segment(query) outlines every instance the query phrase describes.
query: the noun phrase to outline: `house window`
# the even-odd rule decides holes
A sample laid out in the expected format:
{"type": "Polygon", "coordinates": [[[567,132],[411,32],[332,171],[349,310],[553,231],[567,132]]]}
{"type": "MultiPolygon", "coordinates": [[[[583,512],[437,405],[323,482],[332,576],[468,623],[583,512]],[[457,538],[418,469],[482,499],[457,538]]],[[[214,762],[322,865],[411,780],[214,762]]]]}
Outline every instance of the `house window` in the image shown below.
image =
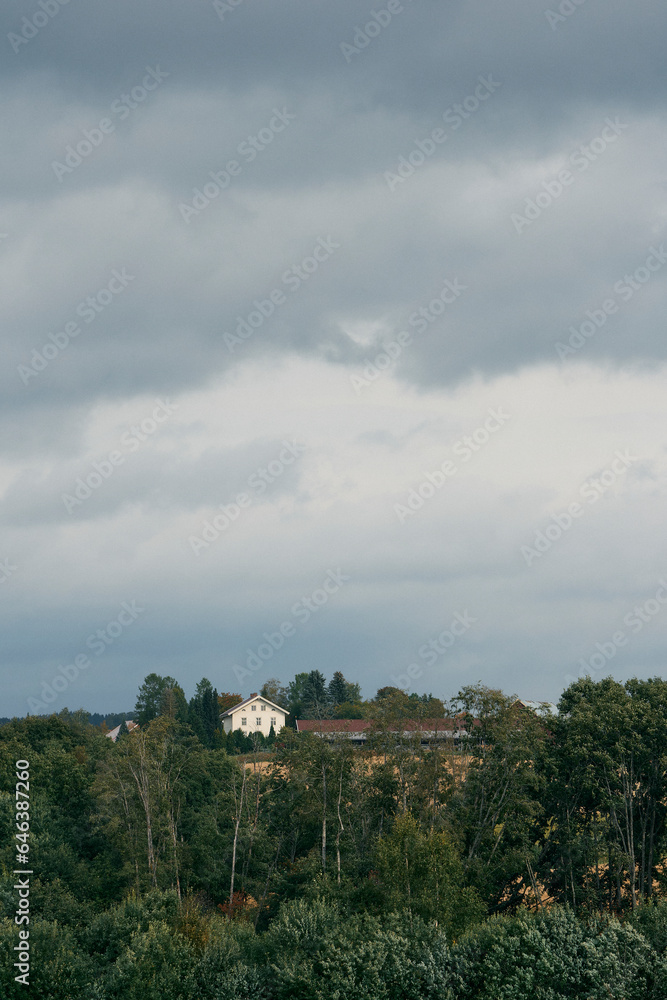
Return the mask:
{"type": "Polygon", "coordinates": [[[246,717],[242,717],[241,720],[241,725],[243,726],[247,726],[247,719],[246,717]]]}
{"type": "Polygon", "coordinates": [[[277,723],[276,717],[271,716],[271,725],[275,727],[277,723]]]}
{"type": "Polygon", "coordinates": [[[261,711],[266,711],[266,706],[267,705],[263,704],[261,706],[261,711]]]}
{"type": "Polygon", "coordinates": [[[251,711],[255,712],[257,708],[256,704],[253,704],[251,707],[251,711]]]}
{"type": "Polygon", "coordinates": [[[256,724],[257,726],[261,726],[261,719],[262,718],[258,717],[256,719],[256,724]]]}

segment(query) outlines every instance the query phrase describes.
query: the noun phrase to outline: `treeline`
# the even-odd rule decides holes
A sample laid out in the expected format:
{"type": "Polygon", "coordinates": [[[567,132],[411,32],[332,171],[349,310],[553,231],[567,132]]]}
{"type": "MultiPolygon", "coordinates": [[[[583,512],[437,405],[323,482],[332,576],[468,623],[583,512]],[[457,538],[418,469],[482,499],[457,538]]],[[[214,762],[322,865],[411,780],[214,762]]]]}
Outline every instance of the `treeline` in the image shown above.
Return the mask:
{"type": "MultiPolygon", "coordinates": [[[[132,713],[128,712],[110,713],[105,714],[99,713],[93,713],[80,709],[75,712],[70,712],[67,708],[60,714],[67,718],[76,718],[83,723],[98,727],[106,726],[106,730],[111,730],[126,720],[132,718],[132,713]]],[[[2,717],[0,720],[0,726],[5,725],[13,720],[8,717],[2,717]]]]}
{"type": "Polygon", "coordinates": [[[33,994],[51,998],[162,996],[359,997],[559,996],[667,996],[664,968],[667,831],[667,683],[661,680],[577,681],[562,695],[556,717],[540,717],[501,693],[478,685],[463,689],[446,710],[461,715],[467,737],[429,743],[394,726],[395,689],[377,695],[376,723],[363,750],[286,728],[276,735],[273,753],[242,758],[215,744],[218,695],[203,681],[190,704],[173,692],[175,681],[150,675],[140,690],[141,727],[111,743],[100,730],[71,715],[14,720],[0,729],[0,783],[3,949],[14,939],[14,762],[30,760],[32,894],[37,967],[74,970],[68,986],[61,970],[56,984],[33,994]],[[625,969],[637,969],[637,992],[625,969]]]}
{"type": "MultiPolygon", "coordinates": [[[[295,729],[295,719],[394,718],[441,718],[448,710],[443,701],[428,694],[407,693],[398,688],[390,686],[379,689],[375,697],[367,700],[362,698],[360,684],[347,681],[341,671],[335,672],[329,682],[319,670],[295,674],[295,678],[284,687],[277,678],[269,678],[258,692],[288,712],[288,725],[295,729]]],[[[92,713],[81,709],[71,713],[67,708],[58,713],[61,717],[102,728],[106,732],[131,719],[143,725],[160,715],[171,717],[191,726],[203,744],[210,747],[225,745],[221,737],[219,714],[244,700],[240,693],[216,692],[208,678],[203,678],[197,686],[194,697],[188,702],[182,687],[174,677],[152,673],[143,680],[133,712],[92,713]]],[[[228,741],[228,749],[249,752],[255,747],[251,740],[238,740],[235,745],[228,741]]],[[[0,725],[9,723],[12,719],[0,717],[0,725]]]]}
{"type": "MultiPolygon", "coordinates": [[[[259,693],[287,711],[287,726],[295,730],[297,719],[327,719],[364,718],[378,721],[443,717],[448,709],[444,703],[430,694],[409,694],[392,686],[380,688],[373,699],[363,700],[359,683],[348,682],[341,672],[335,672],[329,682],[319,670],[295,674],[295,678],[284,687],[277,678],[270,678],[263,685],[259,693]]],[[[161,716],[173,719],[191,728],[203,746],[212,749],[224,749],[231,754],[270,750],[274,747],[276,734],[273,730],[266,736],[259,732],[244,733],[240,730],[224,734],[219,715],[245,699],[239,692],[216,692],[208,678],[204,678],[198,683],[193,698],[188,702],[182,687],[173,677],[150,673],[140,687],[132,718],[142,726],[161,716]]],[[[85,721],[81,712],[73,714],[80,721],[85,721]]],[[[106,728],[112,727],[107,715],[106,728]]],[[[64,717],[69,718],[72,714],[65,710],[64,717]]]]}
{"type": "MultiPolygon", "coordinates": [[[[362,718],[375,719],[442,718],[448,710],[443,701],[428,694],[407,693],[393,686],[380,688],[373,699],[363,700],[359,683],[348,682],[340,671],[335,672],[329,682],[318,669],[298,674],[284,687],[277,678],[269,678],[258,692],[288,713],[288,724],[294,729],[296,719],[327,719],[362,718]]],[[[219,714],[244,700],[240,693],[226,692],[217,693],[207,678],[203,678],[197,686],[194,697],[188,702],[182,687],[173,677],[152,673],[147,676],[140,688],[133,719],[144,725],[161,714],[190,725],[204,744],[210,747],[221,744],[215,737],[215,730],[220,727],[219,714]]]]}
{"type": "Polygon", "coordinates": [[[329,684],[319,669],[308,672],[298,673],[287,686],[282,686],[278,679],[270,678],[262,687],[260,693],[288,711],[291,719],[323,719],[366,718],[373,719],[430,718],[443,717],[447,711],[444,702],[428,694],[407,693],[396,687],[389,686],[379,689],[374,699],[363,700],[359,683],[348,682],[340,671],[334,672],[329,684]]]}

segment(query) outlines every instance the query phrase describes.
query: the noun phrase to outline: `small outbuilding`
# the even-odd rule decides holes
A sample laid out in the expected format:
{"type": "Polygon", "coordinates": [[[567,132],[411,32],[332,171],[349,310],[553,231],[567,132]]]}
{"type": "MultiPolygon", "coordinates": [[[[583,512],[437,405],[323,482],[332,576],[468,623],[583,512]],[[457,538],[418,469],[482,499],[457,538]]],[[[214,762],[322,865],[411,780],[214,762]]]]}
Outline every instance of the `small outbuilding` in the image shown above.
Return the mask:
{"type": "MultiPolygon", "coordinates": [[[[118,737],[122,724],[122,723],[116,727],[105,734],[109,738],[115,743],[118,737]]],[[[128,732],[132,732],[133,730],[139,727],[137,723],[128,719],[125,723],[127,728],[128,732]]]]}

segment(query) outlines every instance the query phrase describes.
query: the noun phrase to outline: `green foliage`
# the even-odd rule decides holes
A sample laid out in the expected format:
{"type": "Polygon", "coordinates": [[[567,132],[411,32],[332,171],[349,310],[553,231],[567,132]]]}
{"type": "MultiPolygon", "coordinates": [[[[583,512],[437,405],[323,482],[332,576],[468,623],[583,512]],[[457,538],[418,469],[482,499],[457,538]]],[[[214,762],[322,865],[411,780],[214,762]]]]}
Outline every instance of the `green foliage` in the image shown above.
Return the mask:
{"type": "Polygon", "coordinates": [[[513,919],[493,918],[462,940],[454,951],[453,976],[457,997],[479,1000],[496,1000],[500,996],[514,1000],[556,1000],[573,997],[591,1000],[642,1000],[653,995],[653,961],[648,943],[634,928],[606,919],[579,920],[569,909],[556,909],[535,915],[524,913],[513,919]]]}
{"type": "Polygon", "coordinates": [[[244,754],[253,753],[254,747],[253,739],[259,740],[263,734],[254,732],[252,738],[240,728],[226,733],[224,740],[225,751],[229,754],[244,754]]]}
{"type": "Polygon", "coordinates": [[[270,678],[261,686],[260,694],[280,707],[286,708],[289,703],[289,692],[288,688],[281,685],[279,679],[275,678],[270,678]]]}
{"type": "Polygon", "coordinates": [[[616,911],[631,910],[652,897],[655,888],[664,878],[658,863],[667,847],[667,683],[658,677],[647,681],[632,680],[623,686],[609,677],[596,683],[586,677],[572,684],[560,699],[560,718],[549,723],[554,735],[554,749],[543,764],[548,780],[544,802],[552,818],[544,837],[542,876],[554,898],[590,908],[616,911]]]}
{"type": "Polygon", "coordinates": [[[306,719],[319,719],[331,717],[332,711],[332,704],[326,680],[320,671],[313,670],[308,673],[301,673],[296,675],[294,680],[289,686],[288,692],[290,712],[293,716],[306,719]]]}
{"type": "Polygon", "coordinates": [[[305,686],[308,676],[307,672],[296,673],[294,678],[289,684],[287,690],[287,706],[290,714],[295,718],[303,718],[304,702],[305,686]]]}
{"type": "MultiPolygon", "coordinates": [[[[263,998],[375,998],[591,1000],[667,997],[667,907],[663,861],[667,851],[667,683],[661,680],[579,680],[563,693],[558,717],[542,718],[499,692],[477,685],[464,688],[447,711],[463,713],[466,736],[434,740],[395,721],[432,715],[435,699],[385,687],[370,706],[375,724],[364,749],[286,728],[267,737],[239,731],[220,737],[216,722],[220,701],[206,678],[199,683],[183,723],[184,697],[173,679],[149,675],[142,689],[142,708],[155,716],[113,744],[79,712],[11,721],[0,728],[0,956],[4,961],[0,997],[23,996],[11,975],[16,899],[12,887],[15,760],[30,760],[31,851],[39,863],[31,882],[31,938],[37,956],[30,995],[60,1000],[263,998]],[[482,922],[484,912],[503,915],[482,922]]],[[[327,686],[317,670],[294,678],[290,704],[321,715],[346,712],[341,696],[359,697],[339,671],[327,686]]]]}
{"type": "Polygon", "coordinates": [[[432,955],[432,945],[439,939],[436,931],[426,928],[417,918],[411,922],[393,915],[383,921],[376,917],[358,914],[348,915],[341,913],[336,906],[319,900],[308,903],[300,900],[285,905],[265,936],[264,945],[275,978],[274,995],[277,1000],[343,1000],[350,997],[366,1000],[395,997],[413,1000],[425,996],[425,967],[432,955]]]}
{"type": "Polygon", "coordinates": [[[327,693],[329,705],[329,714],[335,718],[363,718],[364,710],[359,683],[348,683],[341,671],[336,671],[333,675],[327,689],[327,693]]]}
{"type": "Polygon", "coordinates": [[[174,684],[164,688],[161,694],[159,715],[185,723],[188,721],[188,708],[184,692],[180,685],[174,684]]]}
{"type": "Polygon", "coordinates": [[[220,733],[220,712],[217,693],[208,679],[204,678],[197,685],[195,695],[191,700],[188,707],[188,721],[203,745],[210,749],[218,744],[220,733]]]}
{"type": "Polygon", "coordinates": [[[0,861],[8,871],[14,868],[12,834],[14,803],[15,761],[24,758],[30,760],[30,826],[31,848],[40,859],[39,881],[35,883],[36,898],[44,903],[45,910],[53,919],[66,920],[66,908],[57,901],[69,893],[80,901],[84,920],[88,901],[97,904],[119,890],[118,859],[113,846],[97,827],[95,818],[96,802],[92,789],[96,769],[113,748],[111,742],[90,726],[62,719],[55,715],[48,718],[30,718],[13,722],[0,729],[0,813],[3,835],[0,841],[0,861]]]}
{"type": "Polygon", "coordinates": [[[406,910],[410,915],[416,914],[426,921],[435,920],[450,937],[457,937],[468,927],[478,922],[483,914],[484,908],[474,889],[465,885],[463,866],[457,848],[447,833],[424,833],[412,815],[405,813],[396,819],[390,834],[379,838],[376,850],[377,869],[383,886],[387,909],[406,910]]]}
{"type": "Polygon", "coordinates": [[[401,689],[391,686],[387,686],[378,690],[375,698],[364,706],[364,715],[369,718],[394,722],[399,720],[414,719],[443,718],[445,714],[444,704],[441,700],[425,694],[420,696],[415,693],[409,695],[401,689]]]}
{"type": "Polygon", "coordinates": [[[462,690],[455,701],[452,714],[460,711],[466,717],[467,736],[459,741],[458,752],[459,760],[454,762],[455,785],[447,813],[451,828],[458,831],[462,843],[467,879],[476,886],[491,912],[516,909],[524,899],[540,856],[539,839],[549,827],[543,803],[547,775],[541,765],[551,738],[542,719],[516,705],[513,699],[477,684],[462,690]]]}
{"type": "Polygon", "coordinates": [[[654,901],[637,909],[627,922],[644,936],[653,950],[661,957],[667,955],[667,901],[658,902],[654,901]]]}
{"type": "Polygon", "coordinates": [[[133,933],[128,946],[124,949],[111,969],[105,985],[109,996],[119,996],[127,1000],[179,1000],[183,997],[182,980],[188,976],[194,966],[195,954],[193,949],[182,935],[175,933],[165,921],[150,922],[147,930],[139,929],[133,933]]]}
{"type": "Polygon", "coordinates": [[[333,717],[339,719],[357,719],[364,718],[364,705],[359,701],[354,702],[350,701],[345,701],[335,707],[333,711],[333,717]]]}
{"type": "Polygon", "coordinates": [[[154,890],[140,897],[133,893],[123,902],[99,914],[82,929],[81,938],[85,948],[101,968],[113,963],[129,948],[134,934],[138,932],[147,932],[152,922],[167,925],[173,932],[177,928],[179,916],[178,896],[172,891],[162,892],[154,890]]]}
{"type": "Polygon", "coordinates": [[[346,701],[351,700],[348,696],[348,690],[349,686],[341,671],[335,671],[328,686],[328,695],[330,700],[333,705],[337,705],[346,701]]]}
{"type": "Polygon", "coordinates": [[[139,725],[143,727],[149,722],[160,714],[164,705],[163,698],[165,691],[175,689],[178,685],[174,678],[169,676],[161,676],[155,673],[149,673],[140,687],[135,706],[135,711],[139,725]]]}
{"type": "Polygon", "coordinates": [[[15,981],[14,977],[20,973],[13,967],[17,957],[14,948],[19,943],[18,929],[11,920],[3,919],[0,923],[0,995],[6,1000],[29,996],[38,1000],[89,1000],[91,986],[94,981],[94,969],[92,960],[80,947],[72,929],[50,921],[31,922],[29,930],[30,964],[29,987],[15,981]]]}

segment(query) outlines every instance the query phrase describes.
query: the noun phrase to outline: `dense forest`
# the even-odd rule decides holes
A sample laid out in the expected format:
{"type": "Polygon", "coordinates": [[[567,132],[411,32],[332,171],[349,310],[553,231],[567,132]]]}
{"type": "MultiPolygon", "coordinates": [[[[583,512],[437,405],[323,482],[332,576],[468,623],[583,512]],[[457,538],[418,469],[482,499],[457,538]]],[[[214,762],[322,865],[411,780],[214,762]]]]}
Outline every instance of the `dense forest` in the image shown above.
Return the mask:
{"type": "Polygon", "coordinates": [[[450,704],[384,687],[366,703],[340,673],[328,683],[315,671],[298,676],[286,689],[269,680],[261,692],[290,711],[290,718],[366,718],[374,721],[364,748],[286,727],[268,738],[221,733],[219,714],[241,696],[217,692],[203,679],[189,704],[175,679],[149,675],[141,686],[133,715],[141,727],[112,740],[84,712],[16,719],[0,727],[2,902],[0,997],[22,996],[13,965],[17,939],[15,805],[16,761],[30,762],[31,950],[30,996],[52,1000],[282,998],[544,998],[667,998],[667,681],[579,679],[562,694],[556,715],[536,713],[501,693],[478,685],[464,688],[450,704]],[[400,721],[458,718],[462,735],[434,742],[400,721]]]}

